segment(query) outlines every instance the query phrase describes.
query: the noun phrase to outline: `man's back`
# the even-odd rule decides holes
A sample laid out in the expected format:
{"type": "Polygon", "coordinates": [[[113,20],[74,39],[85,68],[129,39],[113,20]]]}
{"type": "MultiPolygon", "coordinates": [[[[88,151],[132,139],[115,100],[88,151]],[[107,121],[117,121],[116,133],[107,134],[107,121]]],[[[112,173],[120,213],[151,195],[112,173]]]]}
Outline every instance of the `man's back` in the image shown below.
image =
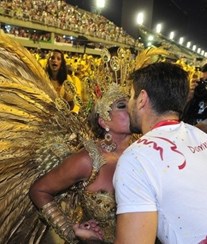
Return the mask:
{"type": "Polygon", "coordinates": [[[128,148],[120,159],[114,179],[116,194],[118,205],[118,214],[129,212],[139,212],[158,211],[158,237],[164,243],[193,243],[198,243],[205,239],[207,235],[207,139],[207,135],[194,127],[181,122],[180,124],[161,126],[148,132],[136,142],[128,148]]]}

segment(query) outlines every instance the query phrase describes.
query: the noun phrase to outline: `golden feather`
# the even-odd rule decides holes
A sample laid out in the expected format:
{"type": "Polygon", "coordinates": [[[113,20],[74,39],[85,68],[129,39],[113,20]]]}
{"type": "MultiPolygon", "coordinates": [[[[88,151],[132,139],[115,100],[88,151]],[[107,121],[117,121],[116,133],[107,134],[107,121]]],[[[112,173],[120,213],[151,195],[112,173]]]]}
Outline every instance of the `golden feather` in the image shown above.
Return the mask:
{"type": "Polygon", "coordinates": [[[57,94],[46,74],[42,68],[28,51],[18,43],[10,38],[5,34],[0,32],[0,60],[1,64],[0,69],[0,217],[0,240],[0,244],[13,243],[38,243],[46,228],[39,220],[37,213],[32,204],[28,196],[28,191],[31,184],[35,179],[46,172],[59,163],[68,155],[79,147],[81,143],[78,139],[80,136],[87,135],[87,129],[81,116],[77,118],[76,115],[71,113],[67,105],[57,94]]]}
{"type": "Polygon", "coordinates": [[[160,60],[161,56],[162,58],[168,56],[169,56],[169,52],[166,50],[162,48],[153,47],[149,47],[140,52],[137,56],[135,62],[135,70],[142,68],[152,63],[154,63],[160,60]]]}

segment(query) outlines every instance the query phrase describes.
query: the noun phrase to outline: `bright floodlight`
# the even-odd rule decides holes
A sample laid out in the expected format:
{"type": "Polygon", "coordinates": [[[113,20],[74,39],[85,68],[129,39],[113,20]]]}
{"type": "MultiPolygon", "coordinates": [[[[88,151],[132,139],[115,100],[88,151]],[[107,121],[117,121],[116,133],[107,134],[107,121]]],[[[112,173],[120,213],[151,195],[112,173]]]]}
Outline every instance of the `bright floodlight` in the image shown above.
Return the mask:
{"type": "Polygon", "coordinates": [[[144,21],[144,15],[141,11],[139,14],[138,12],[137,19],[137,23],[138,25],[142,25],[144,21]]]}
{"type": "Polygon", "coordinates": [[[196,51],[196,45],[193,45],[192,50],[195,51],[196,51]]]}
{"type": "Polygon", "coordinates": [[[184,41],[184,38],[182,37],[180,37],[179,42],[180,45],[182,45],[184,41]]]}
{"type": "Polygon", "coordinates": [[[189,48],[190,48],[191,44],[190,40],[189,42],[188,40],[186,47],[189,48]]]}
{"type": "Polygon", "coordinates": [[[157,24],[156,29],[156,33],[160,33],[162,29],[162,24],[157,24]]]}
{"type": "Polygon", "coordinates": [[[96,0],[96,7],[100,9],[104,8],[105,6],[105,2],[107,1],[103,0],[96,0]]]}
{"type": "Polygon", "coordinates": [[[172,41],[173,40],[175,35],[176,34],[172,31],[171,30],[169,37],[172,41]]]}
{"type": "Polygon", "coordinates": [[[197,51],[198,54],[202,53],[201,52],[201,48],[198,48],[197,51]]]}

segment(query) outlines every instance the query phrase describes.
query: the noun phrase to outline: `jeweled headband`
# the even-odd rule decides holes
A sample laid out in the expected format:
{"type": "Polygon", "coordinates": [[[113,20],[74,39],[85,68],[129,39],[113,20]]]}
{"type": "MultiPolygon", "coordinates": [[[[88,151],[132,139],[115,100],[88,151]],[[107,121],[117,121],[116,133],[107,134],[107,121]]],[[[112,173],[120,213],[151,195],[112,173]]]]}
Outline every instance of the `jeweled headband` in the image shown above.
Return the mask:
{"type": "Polygon", "coordinates": [[[107,50],[103,50],[102,58],[103,64],[101,70],[99,65],[98,75],[96,74],[97,79],[98,83],[97,86],[99,90],[99,95],[101,96],[96,96],[97,98],[95,102],[96,106],[95,107],[96,111],[99,115],[101,117],[106,120],[111,120],[109,113],[112,109],[111,107],[114,102],[122,98],[127,98],[129,95],[129,84],[128,77],[129,73],[133,70],[134,60],[131,53],[129,49],[118,48],[116,55],[111,55],[107,50]]]}
{"type": "Polygon", "coordinates": [[[102,98],[98,99],[96,103],[96,108],[95,106],[96,111],[99,115],[101,117],[105,120],[106,120],[110,121],[111,119],[109,115],[109,112],[112,110],[111,105],[116,101],[122,98],[127,98],[128,96],[128,95],[124,89],[119,85],[115,83],[111,83],[109,86],[107,91],[103,94],[102,98]]]}

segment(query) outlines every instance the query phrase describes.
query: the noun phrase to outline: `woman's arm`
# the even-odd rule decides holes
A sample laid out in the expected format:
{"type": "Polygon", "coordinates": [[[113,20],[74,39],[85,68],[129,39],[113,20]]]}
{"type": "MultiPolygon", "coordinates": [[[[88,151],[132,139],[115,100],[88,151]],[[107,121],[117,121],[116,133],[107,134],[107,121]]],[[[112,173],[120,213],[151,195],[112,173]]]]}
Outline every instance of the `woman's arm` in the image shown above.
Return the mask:
{"type": "Polygon", "coordinates": [[[92,168],[92,162],[89,156],[87,151],[83,150],[79,152],[70,156],[63,161],[64,162],[43,176],[36,180],[30,189],[29,194],[31,199],[35,205],[39,208],[50,202],[54,199],[54,196],[58,193],[62,192],[79,181],[90,177],[91,172],[92,168]]]}
{"type": "MultiPolygon", "coordinates": [[[[91,159],[86,151],[82,150],[81,152],[72,155],[65,159],[63,163],[46,174],[40,178],[36,180],[30,189],[29,194],[33,202],[40,211],[43,218],[53,227],[57,234],[65,240],[70,243],[77,243],[75,239],[76,237],[74,230],[74,225],[71,221],[63,212],[61,208],[54,199],[55,194],[62,192],[81,180],[89,178],[91,173],[92,167],[92,163],[91,159]]],[[[81,237],[98,235],[91,231],[91,233],[86,233],[90,230],[82,231],[79,236],[81,237]]],[[[77,231],[77,226],[76,227],[76,233],[77,231]]]]}

